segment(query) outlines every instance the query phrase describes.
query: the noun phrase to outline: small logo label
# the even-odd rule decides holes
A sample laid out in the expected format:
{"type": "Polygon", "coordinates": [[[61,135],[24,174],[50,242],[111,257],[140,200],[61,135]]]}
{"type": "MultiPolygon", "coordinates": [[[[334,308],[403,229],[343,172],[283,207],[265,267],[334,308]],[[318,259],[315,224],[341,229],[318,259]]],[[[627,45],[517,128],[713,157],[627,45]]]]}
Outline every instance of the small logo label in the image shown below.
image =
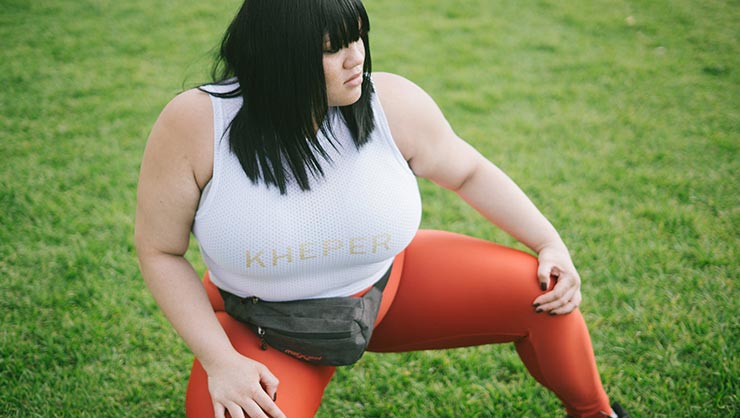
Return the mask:
{"type": "Polygon", "coordinates": [[[306,361],[317,361],[321,360],[324,356],[315,356],[303,354],[289,349],[285,349],[284,352],[285,353],[296,358],[306,361]]]}

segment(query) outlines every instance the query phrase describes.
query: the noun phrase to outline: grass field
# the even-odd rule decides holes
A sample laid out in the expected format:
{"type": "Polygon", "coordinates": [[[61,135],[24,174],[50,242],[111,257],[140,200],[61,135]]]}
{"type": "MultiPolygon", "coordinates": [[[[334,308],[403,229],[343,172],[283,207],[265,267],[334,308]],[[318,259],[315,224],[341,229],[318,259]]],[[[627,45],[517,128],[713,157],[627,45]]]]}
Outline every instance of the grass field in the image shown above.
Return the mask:
{"type": "MultiPolygon", "coordinates": [[[[731,417],[740,415],[738,265],[740,98],[740,5],[735,1],[654,0],[502,1],[367,0],[375,70],[397,72],[417,82],[435,98],[457,131],[512,176],[559,229],[569,245],[584,281],[582,309],[589,323],[601,373],[609,395],[627,405],[635,417],[731,417]]],[[[133,243],[135,191],[141,154],[148,132],[164,103],[184,88],[206,81],[213,50],[239,1],[193,2],[178,0],[98,0],[54,1],[0,0],[0,417],[182,417],[184,392],[192,356],[153,302],[138,272],[133,243]]],[[[488,346],[448,351],[366,356],[356,365],[340,370],[328,390],[319,417],[562,417],[557,399],[530,379],[511,346],[488,346]]],[[[423,181],[424,227],[448,229],[517,246],[451,194],[423,181]]],[[[204,268],[194,247],[189,257],[201,272],[204,268]]]]}

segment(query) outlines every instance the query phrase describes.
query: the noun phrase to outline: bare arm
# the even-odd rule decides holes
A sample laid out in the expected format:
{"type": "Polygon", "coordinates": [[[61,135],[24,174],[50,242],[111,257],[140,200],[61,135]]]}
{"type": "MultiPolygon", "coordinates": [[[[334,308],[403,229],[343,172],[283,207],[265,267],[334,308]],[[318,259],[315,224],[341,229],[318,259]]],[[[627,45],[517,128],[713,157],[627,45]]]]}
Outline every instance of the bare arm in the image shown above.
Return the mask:
{"type": "Polygon", "coordinates": [[[263,411],[275,416],[283,416],[272,400],[278,384],[277,379],[262,365],[245,358],[235,351],[217,319],[198,275],[184,256],[188,247],[190,232],[202,188],[210,178],[212,170],[212,114],[209,96],[194,89],[176,97],[163,111],[151,132],[143,158],[137,194],[136,245],[142,275],[160,307],[175,329],[198,358],[209,376],[209,386],[217,417],[223,417],[226,408],[234,418],[243,416],[242,409],[254,417],[266,416],[263,411]]]}
{"type": "Polygon", "coordinates": [[[538,276],[541,286],[547,286],[552,278],[558,278],[558,283],[552,291],[538,297],[534,302],[540,309],[553,313],[566,313],[572,311],[580,302],[580,279],[565,245],[556,230],[518,186],[501,170],[467,143],[456,135],[432,98],[420,88],[404,78],[390,74],[374,74],[374,79],[395,140],[416,175],[429,179],[442,186],[455,192],[491,222],[537,253],[540,261],[538,276]]]}

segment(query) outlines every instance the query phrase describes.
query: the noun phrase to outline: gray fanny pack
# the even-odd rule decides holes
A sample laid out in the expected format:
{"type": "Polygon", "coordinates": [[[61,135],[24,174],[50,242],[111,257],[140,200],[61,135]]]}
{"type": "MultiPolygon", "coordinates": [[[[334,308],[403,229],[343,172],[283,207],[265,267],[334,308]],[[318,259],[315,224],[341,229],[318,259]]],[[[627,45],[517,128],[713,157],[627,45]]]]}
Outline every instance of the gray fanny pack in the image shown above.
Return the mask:
{"type": "Polygon", "coordinates": [[[220,292],[224,300],[226,312],[236,319],[249,325],[260,338],[260,348],[266,350],[268,345],[290,356],[312,364],[340,366],[352,364],[361,358],[369,343],[379,309],[383,291],[389,278],[391,271],[390,267],[382,278],[368,291],[361,297],[339,297],[312,299],[282,302],[267,302],[255,297],[243,298],[222,290],[220,292]]]}

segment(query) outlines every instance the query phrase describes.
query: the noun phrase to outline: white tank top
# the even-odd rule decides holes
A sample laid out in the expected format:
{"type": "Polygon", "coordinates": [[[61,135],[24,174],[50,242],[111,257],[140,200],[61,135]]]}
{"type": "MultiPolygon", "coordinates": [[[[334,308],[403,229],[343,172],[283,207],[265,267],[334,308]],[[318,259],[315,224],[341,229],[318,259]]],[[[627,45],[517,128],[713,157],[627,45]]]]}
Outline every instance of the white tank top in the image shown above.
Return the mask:
{"type": "MultiPolygon", "coordinates": [[[[352,295],[372,285],[391,265],[394,257],[408,245],[418,229],[421,216],[421,202],[416,179],[394,142],[376,93],[371,100],[376,124],[369,141],[358,150],[339,112],[335,108],[330,113],[338,147],[336,151],[324,136],[319,137],[332,162],[321,161],[325,176],[312,179],[310,191],[303,191],[294,183],[289,183],[286,196],[275,187],[266,187],[263,183],[253,184],[245,174],[236,156],[230,151],[226,129],[243,102],[241,98],[224,99],[211,96],[214,115],[214,149],[213,176],[203,192],[194,220],[193,232],[199,243],[204,261],[216,286],[242,297],[255,296],[270,301],[280,301],[352,295]]],[[[229,91],[233,86],[208,86],[209,91],[229,91]]]]}

